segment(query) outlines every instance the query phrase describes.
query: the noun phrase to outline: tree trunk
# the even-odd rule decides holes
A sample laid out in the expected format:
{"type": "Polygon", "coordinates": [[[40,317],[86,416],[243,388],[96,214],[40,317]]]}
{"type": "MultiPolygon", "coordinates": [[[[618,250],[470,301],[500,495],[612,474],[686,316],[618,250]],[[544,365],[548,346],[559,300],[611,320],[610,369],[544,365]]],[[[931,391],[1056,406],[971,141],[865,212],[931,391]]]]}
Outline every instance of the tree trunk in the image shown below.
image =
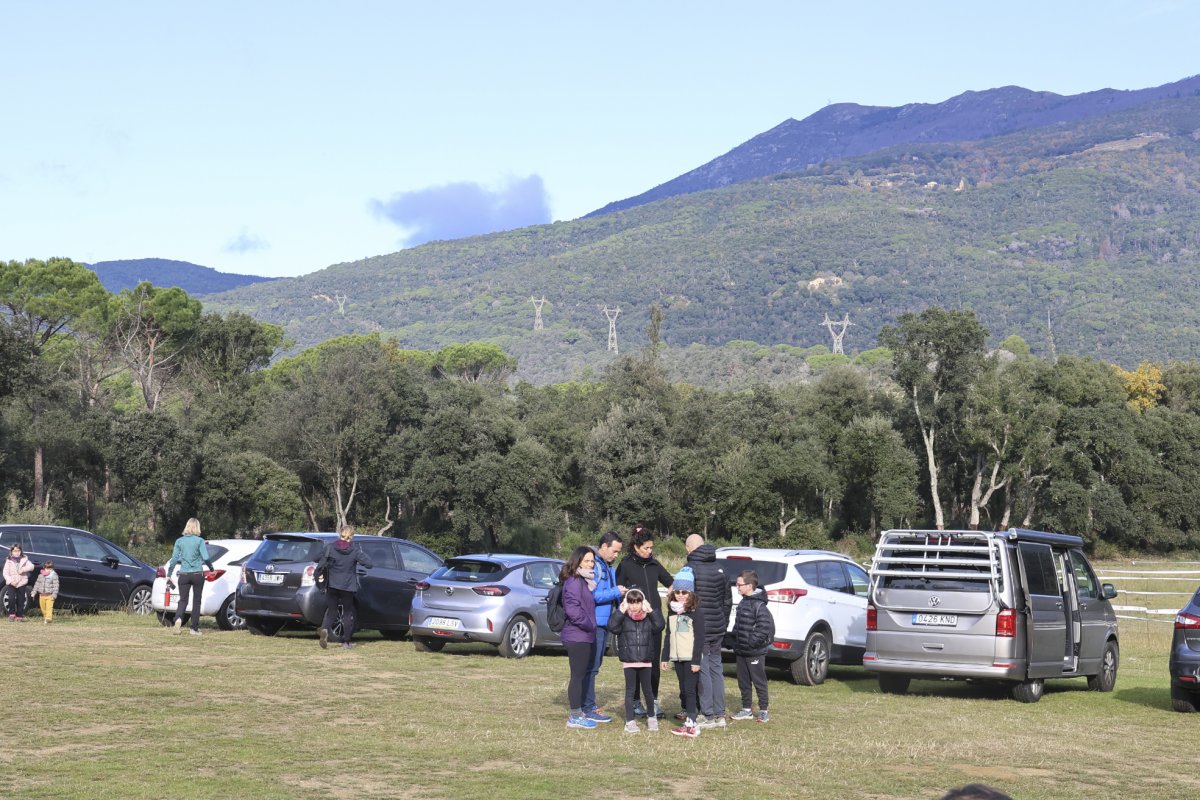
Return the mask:
{"type": "Polygon", "coordinates": [[[43,509],[45,504],[44,489],[44,471],[43,462],[44,456],[41,444],[37,444],[34,449],[33,460],[33,507],[37,509],[43,509]]]}
{"type": "Polygon", "coordinates": [[[917,418],[919,427],[925,448],[930,485],[931,500],[935,517],[935,526],[937,530],[945,530],[944,514],[940,499],[939,488],[939,471],[936,460],[935,453],[936,431],[932,424],[927,429],[921,415],[919,404],[914,394],[913,405],[917,418]]]}

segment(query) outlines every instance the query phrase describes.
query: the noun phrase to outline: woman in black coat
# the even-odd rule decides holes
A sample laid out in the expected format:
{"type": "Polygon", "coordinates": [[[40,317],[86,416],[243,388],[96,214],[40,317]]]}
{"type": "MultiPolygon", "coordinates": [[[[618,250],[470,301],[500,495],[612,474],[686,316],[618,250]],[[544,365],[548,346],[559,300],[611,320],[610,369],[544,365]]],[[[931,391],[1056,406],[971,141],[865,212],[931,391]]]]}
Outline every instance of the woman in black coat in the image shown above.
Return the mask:
{"type": "Polygon", "coordinates": [[[358,566],[370,568],[374,565],[361,547],[353,543],[354,529],[350,526],[344,526],[339,533],[338,540],[327,545],[317,564],[316,575],[325,577],[327,604],[322,624],[318,631],[319,643],[322,649],[327,647],[331,630],[337,621],[340,608],[342,624],[342,648],[352,648],[351,639],[356,623],[356,593],[359,587],[358,566]]]}

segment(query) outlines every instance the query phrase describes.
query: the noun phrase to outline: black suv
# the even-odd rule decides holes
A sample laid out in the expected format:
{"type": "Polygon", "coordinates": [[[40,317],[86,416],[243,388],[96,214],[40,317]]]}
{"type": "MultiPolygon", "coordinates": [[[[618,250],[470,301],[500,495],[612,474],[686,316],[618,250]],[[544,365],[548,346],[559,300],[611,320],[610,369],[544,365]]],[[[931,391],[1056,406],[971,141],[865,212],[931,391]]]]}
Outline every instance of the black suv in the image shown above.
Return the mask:
{"type": "MultiPolygon", "coordinates": [[[[110,608],[125,609],[140,615],[152,613],[151,589],[157,570],[130,555],[124,550],[106,539],[88,531],[57,526],[14,524],[0,524],[0,556],[6,557],[12,545],[20,545],[25,555],[40,569],[45,561],[52,560],[60,579],[60,592],[55,606],[85,609],[110,608]]],[[[31,573],[26,591],[31,593],[37,573],[31,573]]],[[[37,608],[36,603],[30,603],[29,608],[37,608]]],[[[4,602],[8,603],[7,592],[4,602]]]]}
{"type": "MultiPolygon", "coordinates": [[[[326,609],[326,590],[315,579],[316,563],[327,544],[336,540],[335,533],[273,533],[265,535],[258,549],[242,565],[242,580],[237,589],[236,607],[251,633],[273,635],[289,622],[312,626],[321,625],[326,609]]],[[[418,582],[443,565],[442,559],[422,546],[404,539],[370,535],[357,535],[354,539],[374,564],[371,569],[359,568],[360,587],[356,597],[358,629],[378,629],[385,638],[400,638],[408,631],[410,610],[418,582]]],[[[335,637],[340,637],[339,622],[335,627],[335,637]]]]}

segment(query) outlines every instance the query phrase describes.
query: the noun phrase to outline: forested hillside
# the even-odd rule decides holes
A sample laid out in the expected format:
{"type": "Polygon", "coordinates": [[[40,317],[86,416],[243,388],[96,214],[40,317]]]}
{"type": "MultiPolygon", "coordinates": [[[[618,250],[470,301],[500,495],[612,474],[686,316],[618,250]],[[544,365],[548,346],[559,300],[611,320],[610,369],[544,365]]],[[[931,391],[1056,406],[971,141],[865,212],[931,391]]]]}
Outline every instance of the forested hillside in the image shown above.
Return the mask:
{"type": "Polygon", "coordinates": [[[142,281],[149,281],[160,287],[176,287],[194,295],[201,296],[274,279],[263,277],[220,272],[212,268],[188,262],[157,258],[104,261],[88,265],[98,276],[104,288],[114,293],[133,288],[142,281]]]}
{"type": "Polygon", "coordinates": [[[660,337],[671,349],[741,340],[806,348],[831,342],[822,319],[851,317],[845,344],[848,354],[874,347],[880,330],[903,314],[933,305],[974,310],[996,340],[1018,333],[1040,354],[1083,354],[1123,364],[1200,357],[1200,97],[1171,98],[1130,111],[968,143],[909,145],[810,170],[668,199],[612,214],[425,246],[332,267],[307,276],[252,286],[208,298],[213,309],[241,310],[279,325],[302,347],[346,333],[381,333],[406,347],[433,348],[471,340],[493,341],[520,359],[519,376],[541,383],[594,374],[610,362],[604,306],[621,309],[616,328],[623,349],[645,345],[651,305],[665,311],[660,337]],[[533,296],[546,297],[545,330],[533,332],[533,296]]]}

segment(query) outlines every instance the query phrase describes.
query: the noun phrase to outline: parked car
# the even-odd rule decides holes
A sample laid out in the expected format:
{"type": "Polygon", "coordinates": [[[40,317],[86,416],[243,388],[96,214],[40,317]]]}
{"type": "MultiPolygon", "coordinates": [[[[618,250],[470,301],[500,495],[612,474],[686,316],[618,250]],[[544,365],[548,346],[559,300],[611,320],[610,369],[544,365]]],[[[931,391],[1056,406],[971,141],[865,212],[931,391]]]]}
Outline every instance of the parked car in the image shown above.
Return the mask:
{"type": "Polygon", "coordinates": [[[1117,595],[1113,584],[1100,584],[1082,550],[1083,540],[1077,536],[1018,529],[999,532],[894,530],[882,533],[872,564],[865,668],[878,673],[880,689],[887,693],[904,693],[913,677],[954,678],[1000,682],[1009,686],[1015,700],[1034,703],[1042,697],[1046,678],[1086,677],[1091,690],[1112,691],[1119,667],[1118,622],[1109,600],[1117,595]]]}
{"type": "Polygon", "coordinates": [[[413,602],[410,627],[416,649],[420,651],[440,651],[447,642],[480,641],[495,645],[506,658],[523,658],[535,647],[560,646],[559,634],[550,630],[546,617],[548,592],[556,584],[563,564],[560,560],[512,554],[472,554],[449,559],[446,564],[417,585],[417,594],[413,602]]]}
{"type": "MultiPolygon", "coordinates": [[[[241,565],[260,545],[259,540],[235,539],[206,540],[207,547],[215,569],[206,573],[202,591],[200,608],[202,616],[215,616],[218,627],[223,630],[239,630],[245,628],[245,621],[236,611],[236,591],[241,578],[241,565]]],[[[178,580],[173,581],[176,588],[172,591],[167,589],[166,563],[157,570],[152,589],[152,605],[160,621],[165,625],[173,622],[179,604],[178,580]]]]}
{"type": "MultiPolygon", "coordinates": [[[[256,634],[274,635],[288,622],[316,627],[322,622],[326,608],[326,589],[315,580],[316,563],[326,545],[338,537],[333,533],[267,533],[256,550],[242,565],[242,580],[237,589],[236,610],[245,619],[247,629],[256,634]]],[[[417,583],[442,565],[442,559],[421,545],[403,539],[370,535],[357,535],[354,539],[372,561],[372,568],[359,568],[360,586],[356,599],[358,629],[377,629],[386,638],[402,638],[408,630],[410,610],[417,583]]],[[[334,633],[336,639],[341,637],[340,614],[334,633]]]]}
{"type": "MultiPolygon", "coordinates": [[[[722,547],[717,550],[717,557],[732,581],[744,570],[753,570],[757,573],[775,623],[775,638],[768,651],[768,662],[782,662],[789,668],[793,681],[803,685],[819,685],[826,679],[830,663],[860,665],[865,647],[868,577],[865,570],[844,554],[820,550],[797,550],[737,547],[722,547]]],[[[732,588],[735,605],[730,624],[741,596],[732,588]]]]}
{"type": "MultiPolygon", "coordinates": [[[[151,614],[151,588],[155,575],[155,569],[132,556],[123,549],[99,535],[83,530],[59,526],[12,524],[2,524],[0,528],[0,546],[6,555],[11,545],[18,544],[38,569],[47,560],[52,560],[60,579],[60,591],[56,606],[88,610],[103,608],[124,609],[136,614],[151,614]]],[[[31,594],[34,574],[25,590],[31,594]]],[[[29,608],[36,608],[38,604],[30,602],[29,608]]]]}
{"type": "Polygon", "coordinates": [[[1173,710],[1181,712],[1195,712],[1200,706],[1200,589],[1176,615],[1169,664],[1171,696],[1173,710]]]}

